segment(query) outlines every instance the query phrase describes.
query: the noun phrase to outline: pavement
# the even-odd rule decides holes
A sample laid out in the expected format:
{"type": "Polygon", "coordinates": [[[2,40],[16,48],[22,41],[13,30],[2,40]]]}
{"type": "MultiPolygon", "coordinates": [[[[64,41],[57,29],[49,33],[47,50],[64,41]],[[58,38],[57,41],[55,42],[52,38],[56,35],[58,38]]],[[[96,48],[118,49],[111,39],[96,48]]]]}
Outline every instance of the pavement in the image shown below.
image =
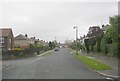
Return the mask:
{"type": "Polygon", "coordinates": [[[0,80],[2,80],[2,68],[1,70],[2,66],[2,61],[0,61],[0,80]]]}
{"type": "Polygon", "coordinates": [[[84,65],[84,64],[74,57],[72,53],[67,49],[65,48],[63,48],[58,51],[52,52],[52,54],[48,55],[39,55],[35,57],[31,58],[15,60],[3,61],[2,64],[3,65],[2,70],[2,78],[5,79],[106,79],[106,77],[99,74],[95,72],[88,69],[89,68],[84,65]]]}
{"type": "Polygon", "coordinates": [[[119,59],[116,57],[108,56],[100,54],[92,53],[92,52],[87,54],[86,52],[80,52],[80,54],[85,55],[90,58],[93,59],[95,59],[111,67],[113,69],[108,70],[96,71],[98,73],[107,77],[113,78],[116,79],[120,79],[120,76],[118,72],[119,72],[119,67],[118,69],[119,65],[118,67],[120,60],[120,59],[119,59]]]}
{"type": "Polygon", "coordinates": [[[2,52],[0,50],[0,80],[2,80],[2,52]]]}

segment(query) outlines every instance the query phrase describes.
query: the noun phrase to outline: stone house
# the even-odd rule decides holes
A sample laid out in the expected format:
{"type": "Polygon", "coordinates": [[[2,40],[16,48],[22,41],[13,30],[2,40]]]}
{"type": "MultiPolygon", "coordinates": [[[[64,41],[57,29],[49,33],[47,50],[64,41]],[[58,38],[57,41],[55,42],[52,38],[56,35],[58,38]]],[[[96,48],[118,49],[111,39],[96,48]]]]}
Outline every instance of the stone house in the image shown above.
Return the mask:
{"type": "Polygon", "coordinates": [[[30,39],[29,37],[30,43],[30,44],[34,45],[38,45],[39,43],[39,39],[34,38],[36,37],[31,37],[30,39]]]}
{"type": "Polygon", "coordinates": [[[14,40],[14,46],[16,47],[23,48],[21,49],[29,48],[30,41],[28,37],[27,38],[27,34],[24,35],[20,34],[14,38],[15,42],[14,40]]]}
{"type": "Polygon", "coordinates": [[[5,50],[3,51],[12,50],[10,49],[14,48],[14,40],[13,33],[11,28],[1,28],[0,31],[0,50],[5,50]]]}
{"type": "Polygon", "coordinates": [[[106,25],[102,25],[101,31],[102,30],[105,34],[107,30],[108,29],[110,28],[110,25],[108,24],[106,25]]]}

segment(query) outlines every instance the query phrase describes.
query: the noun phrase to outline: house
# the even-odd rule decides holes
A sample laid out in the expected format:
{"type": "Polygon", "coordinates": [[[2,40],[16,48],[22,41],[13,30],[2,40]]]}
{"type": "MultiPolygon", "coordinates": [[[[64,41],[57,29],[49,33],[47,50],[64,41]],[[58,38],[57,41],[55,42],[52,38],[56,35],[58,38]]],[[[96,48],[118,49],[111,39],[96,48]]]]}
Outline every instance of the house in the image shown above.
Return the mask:
{"type": "Polygon", "coordinates": [[[13,48],[14,48],[14,40],[13,33],[11,28],[4,28],[0,29],[0,50],[5,50],[3,51],[10,50],[13,48]]]}
{"type": "Polygon", "coordinates": [[[47,42],[43,40],[39,40],[39,42],[38,43],[45,46],[48,46],[48,42],[47,42]]]}
{"type": "Polygon", "coordinates": [[[34,38],[36,37],[31,37],[30,39],[29,37],[30,43],[30,44],[35,45],[39,44],[39,39],[34,38]]]}
{"type": "Polygon", "coordinates": [[[81,35],[79,40],[81,45],[85,44],[84,43],[85,37],[85,35],[82,37],[81,35]]]}
{"type": "Polygon", "coordinates": [[[101,31],[102,30],[105,34],[107,30],[109,27],[110,29],[110,25],[106,24],[108,25],[102,25],[101,31]]]}
{"type": "Polygon", "coordinates": [[[27,38],[27,34],[24,35],[20,34],[14,38],[15,42],[14,40],[14,46],[17,47],[24,49],[29,47],[30,41],[28,37],[27,38]]]}

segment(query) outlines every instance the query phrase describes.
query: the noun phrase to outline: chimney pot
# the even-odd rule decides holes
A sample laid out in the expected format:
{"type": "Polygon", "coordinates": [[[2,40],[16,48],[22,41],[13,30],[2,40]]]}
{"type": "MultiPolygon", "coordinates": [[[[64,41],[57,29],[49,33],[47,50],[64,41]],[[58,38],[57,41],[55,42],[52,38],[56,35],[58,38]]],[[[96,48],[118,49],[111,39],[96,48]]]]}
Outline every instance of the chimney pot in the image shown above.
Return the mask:
{"type": "Polygon", "coordinates": [[[27,34],[25,34],[25,37],[27,37],[27,34]]]}
{"type": "Polygon", "coordinates": [[[102,29],[104,26],[105,25],[102,25],[102,29]]]}

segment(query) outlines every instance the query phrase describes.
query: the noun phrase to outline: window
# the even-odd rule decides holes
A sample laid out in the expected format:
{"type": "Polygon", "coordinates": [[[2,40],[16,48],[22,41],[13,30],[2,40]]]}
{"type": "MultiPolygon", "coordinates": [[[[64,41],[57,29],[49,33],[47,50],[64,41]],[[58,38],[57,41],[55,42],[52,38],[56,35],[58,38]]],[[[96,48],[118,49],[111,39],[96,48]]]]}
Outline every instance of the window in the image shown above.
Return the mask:
{"type": "Polygon", "coordinates": [[[0,43],[4,43],[4,37],[0,37],[0,43]]]}

